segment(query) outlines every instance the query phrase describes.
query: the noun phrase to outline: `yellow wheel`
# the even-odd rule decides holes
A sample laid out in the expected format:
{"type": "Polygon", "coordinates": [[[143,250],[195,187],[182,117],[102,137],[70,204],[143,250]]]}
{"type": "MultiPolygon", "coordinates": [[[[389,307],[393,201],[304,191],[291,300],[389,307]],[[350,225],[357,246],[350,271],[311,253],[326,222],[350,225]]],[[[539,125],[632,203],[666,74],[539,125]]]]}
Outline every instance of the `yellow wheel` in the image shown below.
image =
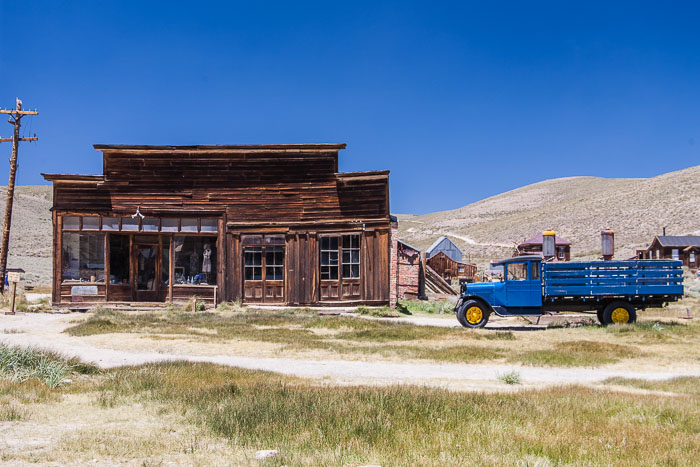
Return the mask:
{"type": "Polygon", "coordinates": [[[473,325],[477,324],[481,321],[483,317],[483,313],[481,309],[477,306],[472,306],[466,310],[466,318],[469,323],[473,325]]]}
{"type": "Polygon", "coordinates": [[[603,318],[604,324],[619,324],[634,323],[636,320],[636,312],[634,307],[630,303],[622,301],[616,301],[618,302],[613,302],[606,306],[603,313],[603,318]]]}
{"type": "Polygon", "coordinates": [[[482,302],[478,300],[469,299],[459,307],[457,311],[457,318],[462,326],[470,328],[477,328],[484,327],[488,321],[490,313],[490,308],[482,302]]]}
{"type": "Polygon", "coordinates": [[[620,324],[629,322],[629,312],[625,308],[619,307],[612,310],[611,316],[612,322],[616,324],[620,324]]]}

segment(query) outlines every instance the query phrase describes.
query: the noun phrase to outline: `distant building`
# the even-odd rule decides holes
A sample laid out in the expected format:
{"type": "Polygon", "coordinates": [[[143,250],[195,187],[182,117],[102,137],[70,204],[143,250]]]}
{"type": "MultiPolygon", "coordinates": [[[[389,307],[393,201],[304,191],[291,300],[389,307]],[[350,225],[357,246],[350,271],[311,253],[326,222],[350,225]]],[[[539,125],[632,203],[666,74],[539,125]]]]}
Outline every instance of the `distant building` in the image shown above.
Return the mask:
{"type": "MultiPolygon", "coordinates": [[[[517,246],[513,256],[538,255],[542,256],[543,252],[543,237],[542,233],[540,233],[521,243],[517,246]]],[[[555,261],[570,261],[571,242],[561,237],[557,236],[555,238],[555,246],[556,250],[555,261]]]]}
{"type": "Polygon", "coordinates": [[[637,250],[636,255],[638,259],[673,259],[682,260],[684,265],[694,269],[700,268],[700,236],[672,236],[662,235],[660,236],[655,236],[650,245],[647,249],[637,250]]]}
{"type": "Polygon", "coordinates": [[[421,299],[425,297],[425,282],[424,271],[421,256],[421,250],[401,240],[397,240],[397,268],[396,287],[398,300],[410,300],[421,299]]]}
{"type": "Polygon", "coordinates": [[[466,263],[462,261],[462,251],[448,238],[443,236],[436,240],[426,252],[426,264],[444,279],[449,282],[454,279],[470,282],[474,280],[477,268],[475,264],[466,263]]]}

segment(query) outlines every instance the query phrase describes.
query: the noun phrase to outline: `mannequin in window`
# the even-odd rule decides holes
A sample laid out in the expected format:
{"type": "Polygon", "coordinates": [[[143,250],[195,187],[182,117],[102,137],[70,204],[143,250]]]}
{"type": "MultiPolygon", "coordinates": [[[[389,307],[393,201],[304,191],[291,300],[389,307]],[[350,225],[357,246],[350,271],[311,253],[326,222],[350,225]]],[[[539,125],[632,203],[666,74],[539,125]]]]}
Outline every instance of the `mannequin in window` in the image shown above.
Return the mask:
{"type": "Polygon", "coordinates": [[[208,284],[209,280],[209,275],[211,272],[211,256],[212,252],[211,247],[209,243],[205,243],[203,247],[203,253],[202,272],[204,275],[204,282],[208,284]]]}

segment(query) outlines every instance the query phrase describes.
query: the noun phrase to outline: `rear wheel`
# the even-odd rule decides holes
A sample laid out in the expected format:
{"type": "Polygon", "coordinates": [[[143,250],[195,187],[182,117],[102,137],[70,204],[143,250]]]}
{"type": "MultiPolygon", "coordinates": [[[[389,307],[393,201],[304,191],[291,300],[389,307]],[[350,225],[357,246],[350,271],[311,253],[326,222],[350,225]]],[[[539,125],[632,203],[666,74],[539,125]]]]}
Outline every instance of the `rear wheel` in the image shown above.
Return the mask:
{"type": "Polygon", "coordinates": [[[485,326],[489,319],[490,311],[483,303],[475,300],[468,300],[457,310],[457,318],[462,326],[470,328],[480,328],[485,326]]]}
{"type": "Polygon", "coordinates": [[[620,301],[610,303],[604,310],[603,317],[604,324],[619,324],[634,323],[636,320],[636,310],[630,303],[620,301]]]}
{"type": "Polygon", "coordinates": [[[605,324],[604,317],[604,308],[601,308],[596,311],[597,318],[600,324],[603,325],[605,324]]]}

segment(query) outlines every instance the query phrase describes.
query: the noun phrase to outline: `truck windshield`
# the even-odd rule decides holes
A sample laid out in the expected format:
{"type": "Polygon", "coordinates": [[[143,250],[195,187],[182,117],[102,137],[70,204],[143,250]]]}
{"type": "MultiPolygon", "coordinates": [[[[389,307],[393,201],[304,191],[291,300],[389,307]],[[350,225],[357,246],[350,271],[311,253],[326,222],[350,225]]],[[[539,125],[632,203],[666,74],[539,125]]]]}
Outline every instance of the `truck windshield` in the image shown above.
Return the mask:
{"type": "Polygon", "coordinates": [[[507,281],[522,281],[527,280],[528,272],[527,263],[509,263],[507,266],[507,281]]]}

